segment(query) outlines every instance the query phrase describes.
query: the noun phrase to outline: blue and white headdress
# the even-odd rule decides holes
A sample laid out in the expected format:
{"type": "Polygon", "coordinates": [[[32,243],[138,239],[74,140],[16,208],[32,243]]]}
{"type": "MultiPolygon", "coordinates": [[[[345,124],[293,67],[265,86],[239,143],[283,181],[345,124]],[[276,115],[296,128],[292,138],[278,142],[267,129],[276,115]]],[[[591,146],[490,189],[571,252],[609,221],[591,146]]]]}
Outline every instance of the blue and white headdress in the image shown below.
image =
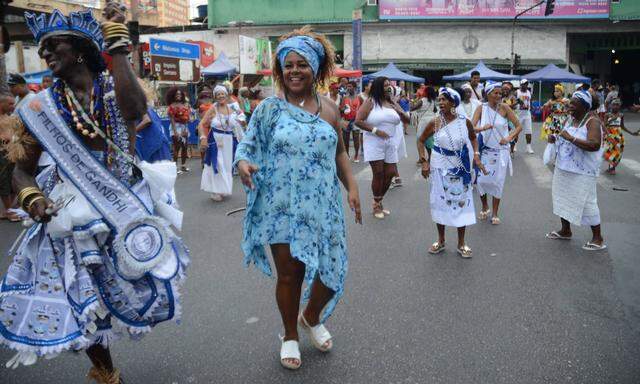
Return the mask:
{"type": "Polygon", "coordinates": [[[98,50],[102,52],[103,44],[103,37],[100,23],[96,20],[91,11],[71,12],[67,18],[60,10],[55,9],[47,20],[47,14],[41,14],[37,15],[30,12],[25,12],[26,24],[34,36],[35,40],[39,43],[46,37],[54,35],[72,35],[82,37],[91,40],[98,50]]]}
{"type": "Polygon", "coordinates": [[[583,90],[579,90],[575,92],[574,92],[572,96],[574,98],[576,98],[586,106],[588,110],[591,109],[593,100],[591,94],[587,91],[583,90]]]}
{"type": "Polygon", "coordinates": [[[502,83],[494,81],[488,80],[485,84],[485,89],[486,95],[488,95],[494,90],[497,88],[501,88],[502,87],[502,83]]]}
{"type": "Polygon", "coordinates": [[[315,78],[318,74],[320,64],[324,61],[326,53],[321,43],[309,36],[294,36],[280,42],[276,50],[276,54],[281,67],[284,70],[286,56],[292,51],[297,53],[303,57],[312,68],[314,73],[315,78]]]}
{"type": "Polygon", "coordinates": [[[451,88],[445,87],[443,87],[439,89],[439,95],[443,95],[453,102],[455,107],[459,106],[461,99],[460,95],[458,92],[451,88]]]}

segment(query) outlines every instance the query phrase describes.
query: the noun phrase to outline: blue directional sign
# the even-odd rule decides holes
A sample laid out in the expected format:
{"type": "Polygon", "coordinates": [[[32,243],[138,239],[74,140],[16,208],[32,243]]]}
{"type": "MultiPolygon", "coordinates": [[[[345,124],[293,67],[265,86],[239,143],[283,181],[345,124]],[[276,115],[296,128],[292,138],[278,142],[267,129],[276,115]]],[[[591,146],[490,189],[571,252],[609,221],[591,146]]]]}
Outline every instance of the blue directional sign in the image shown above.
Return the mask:
{"type": "Polygon", "coordinates": [[[151,38],[149,42],[150,48],[150,54],[153,56],[159,56],[183,59],[198,60],[200,59],[200,46],[196,44],[180,42],[151,38]]]}

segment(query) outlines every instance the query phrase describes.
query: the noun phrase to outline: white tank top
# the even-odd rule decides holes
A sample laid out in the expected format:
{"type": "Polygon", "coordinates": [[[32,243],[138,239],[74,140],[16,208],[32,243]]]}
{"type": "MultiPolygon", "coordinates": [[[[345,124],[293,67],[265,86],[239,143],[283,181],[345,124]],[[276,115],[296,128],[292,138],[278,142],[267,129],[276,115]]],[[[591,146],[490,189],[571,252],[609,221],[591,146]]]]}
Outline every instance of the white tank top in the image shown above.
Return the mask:
{"type": "Polygon", "coordinates": [[[498,111],[494,110],[485,102],[482,106],[482,114],[480,123],[480,127],[490,124],[494,128],[481,132],[483,139],[484,145],[493,149],[501,149],[508,148],[509,144],[500,145],[500,140],[509,135],[508,122],[504,117],[502,117],[498,111]]]}
{"type": "MultiPolygon", "coordinates": [[[[601,162],[602,164],[604,148],[602,144],[603,137],[601,132],[601,145],[598,151],[592,152],[581,149],[571,142],[559,137],[557,142],[558,144],[556,162],[556,167],[565,171],[580,174],[596,177],[599,173],[601,162]]],[[[572,136],[582,140],[587,140],[587,125],[590,120],[596,118],[592,116],[586,120],[584,124],[578,127],[572,126],[573,119],[568,119],[564,129],[572,136]]]]}
{"type": "MultiPolygon", "coordinates": [[[[370,112],[366,120],[367,123],[376,128],[385,132],[391,137],[396,133],[396,126],[401,122],[400,117],[397,112],[393,109],[388,107],[384,107],[377,105],[374,101],[373,108],[370,112]]],[[[369,131],[365,133],[372,135],[369,131]]]]}
{"type": "MultiPolygon", "coordinates": [[[[434,146],[457,152],[461,150],[466,143],[471,153],[471,148],[468,136],[468,130],[466,124],[467,119],[463,116],[458,115],[458,117],[444,126],[439,128],[434,134],[434,146]]],[[[456,156],[446,156],[434,150],[432,151],[430,164],[432,168],[448,169],[462,166],[460,158],[456,156]]],[[[444,121],[438,116],[435,117],[441,122],[436,121],[436,127],[444,121]]]]}

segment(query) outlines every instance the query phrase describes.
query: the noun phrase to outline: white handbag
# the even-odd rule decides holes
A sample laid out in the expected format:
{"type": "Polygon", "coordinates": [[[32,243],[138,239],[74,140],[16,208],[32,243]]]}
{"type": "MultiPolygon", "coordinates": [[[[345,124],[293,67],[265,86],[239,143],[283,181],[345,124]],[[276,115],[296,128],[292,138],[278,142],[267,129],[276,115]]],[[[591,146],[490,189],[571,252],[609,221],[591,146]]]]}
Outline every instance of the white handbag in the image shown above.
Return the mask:
{"type": "Polygon", "coordinates": [[[557,152],[557,143],[548,143],[543,154],[543,163],[546,165],[554,165],[556,160],[557,152]]]}

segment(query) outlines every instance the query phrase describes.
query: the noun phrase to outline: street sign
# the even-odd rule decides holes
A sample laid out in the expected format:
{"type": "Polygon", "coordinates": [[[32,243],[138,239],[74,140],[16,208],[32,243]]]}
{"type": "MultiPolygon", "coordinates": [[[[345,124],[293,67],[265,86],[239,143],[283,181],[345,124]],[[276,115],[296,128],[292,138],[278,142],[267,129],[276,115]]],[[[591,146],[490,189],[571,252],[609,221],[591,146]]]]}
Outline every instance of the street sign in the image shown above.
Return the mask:
{"type": "Polygon", "coordinates": [[[200,77],[200,67],[196,65],[196,61],[169,57],[155,56],[151,56],[151,70],[158,78],[158,80],[165,81],[180,81],[189,82],[198,81],[200,77]]]}
{"type": "Polygon", "coordinates": [[[165,40],[151,38],[149,41],[149,51],[151,67],[151,71],[159,80],[166,81],[176,81],[191,82],[200,80],[200,57],[201,47],[197,44],[165,40]]]}
{"type": "Polygon", "coordinates": [[[174,58],[196,60],[200,60],[200,46],[197,44],[180,42],[151,38],[149,42],[150,46],[150,55],[155,56],[170,57],[174,58]]]}

